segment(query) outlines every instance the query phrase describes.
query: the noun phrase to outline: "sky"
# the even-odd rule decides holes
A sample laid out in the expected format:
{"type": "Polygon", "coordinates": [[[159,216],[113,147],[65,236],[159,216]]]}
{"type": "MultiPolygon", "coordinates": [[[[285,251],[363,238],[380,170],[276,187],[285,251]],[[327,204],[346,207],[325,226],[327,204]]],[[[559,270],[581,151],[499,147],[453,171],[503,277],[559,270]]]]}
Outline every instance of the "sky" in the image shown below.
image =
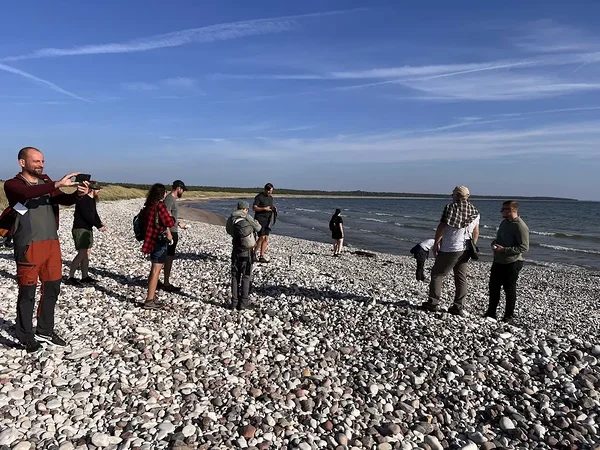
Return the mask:
{"type": "Polygon", "coordinates": [[[449,193],[455,185],[467,185],[473,194],[557,196],[600,201],[600,35],[595,18],[600,17],[600,2],[525,1],[484,2],[478,1],[312,1],[175,1],[144,0],[88,2],[60,0],[46,2],[26,0],[14,3],[0,17],[0,178],[12,177],[19,169],[16,156],[20,147],[33,146],[45,152],[46,172],[56,179],[73,170],[91,174],[98,181],[139,183],[170,182],[180,178],[190,185],[255,187],[270,182],[280,188],[438,193],[449,193]]]}

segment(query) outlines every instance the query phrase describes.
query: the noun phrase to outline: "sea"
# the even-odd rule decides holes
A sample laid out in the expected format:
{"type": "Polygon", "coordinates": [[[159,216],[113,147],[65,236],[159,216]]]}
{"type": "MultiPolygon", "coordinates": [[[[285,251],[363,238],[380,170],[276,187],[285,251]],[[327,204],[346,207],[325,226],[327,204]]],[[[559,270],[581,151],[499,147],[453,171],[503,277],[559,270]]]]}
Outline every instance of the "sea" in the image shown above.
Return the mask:
{"type": "MultiPolygon", "coordinates": [[[[329,220],[337,207],[341,209],[344,222],[345,236],[345,245],[359,249],[403,255],[409,255],[409,250],[420,241],[433,237],[443,208],[451,199],[380,198],[299,198],[274,196],[278,217],[272,233],[323,242],[331,242],[331,236],[328,226],[329,220]]],[[[600,271],[600,202],[553,200],[519,200],[521,216],[530,229],[530,250],[525,258],[531,263],[555,267],[579,267],[600,271]]],[[[481,216],[479,245],[483,260],[492,260],[491,242],[495,237],[498,226],[502,219],[500,211],[502,200],[475,199],[471,202],[479,209],[481,216]]],[[[205,209],[227,217],[236,207],[238,199],[217,199],[187,206],[205,209]]],[[[253,198],[242,198],[252,205],[253,198]]]]}

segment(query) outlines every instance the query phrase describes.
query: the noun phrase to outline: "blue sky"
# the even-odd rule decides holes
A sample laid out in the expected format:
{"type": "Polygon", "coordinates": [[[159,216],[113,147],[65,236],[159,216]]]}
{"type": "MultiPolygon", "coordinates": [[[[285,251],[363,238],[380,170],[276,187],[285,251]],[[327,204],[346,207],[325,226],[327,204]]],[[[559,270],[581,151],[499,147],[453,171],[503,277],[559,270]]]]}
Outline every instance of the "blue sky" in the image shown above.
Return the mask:
{"type": "Polygon", "coordinates": [[[19,2],[0,15],[0,147],[3,157],[0,178],[11,177],[17,170],[16,152],[27,144],[45,151],[47,173],[56,178],[71,170],[91,173],[98,181],[169,182],[178,177],[190,185],[259,186],[271,181],[276,187],[437,193],[450,191],[455,184],[466,184],[474,194],[549,195],[600,200],[600,63],[599,2],[495,2],[390,2],[174,1],[106,1],[19,2]]]}

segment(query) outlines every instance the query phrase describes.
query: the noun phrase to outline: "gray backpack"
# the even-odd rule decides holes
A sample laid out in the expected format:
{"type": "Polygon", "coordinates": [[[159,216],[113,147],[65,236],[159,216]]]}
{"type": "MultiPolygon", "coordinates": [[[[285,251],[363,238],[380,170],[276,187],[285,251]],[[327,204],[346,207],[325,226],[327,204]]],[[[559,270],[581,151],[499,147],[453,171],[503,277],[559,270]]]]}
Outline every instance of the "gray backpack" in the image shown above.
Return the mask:
{"type": "Polygon", "coordinates": [[[242,249],[247,250],[252,248],[256,245],[256,240],[255,236],[254,229],[247,219],[244,217],[238,217],[233,220],[233,228],[234,246],[242,249]]]}

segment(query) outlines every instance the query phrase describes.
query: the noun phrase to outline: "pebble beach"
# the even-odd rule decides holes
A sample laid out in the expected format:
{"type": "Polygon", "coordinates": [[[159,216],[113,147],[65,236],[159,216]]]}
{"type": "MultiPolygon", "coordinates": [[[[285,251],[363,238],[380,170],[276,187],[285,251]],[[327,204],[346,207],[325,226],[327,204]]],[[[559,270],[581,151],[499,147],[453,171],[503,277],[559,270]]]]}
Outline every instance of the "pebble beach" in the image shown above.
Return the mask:
{"type": "MultiPolygon", "coordinates": [[[[109,231],[96,233],[89,272],[99,283],[82,288],[63,285],[56,312],[56,331],[70,343],[66,348],[50,347],[32,355],[15,346],[14,329],[17,289],[12,251],[0,250],[0,450],[167,449],[426,449],[600,449],[600,310],[598,306],[600,272],[526,265],[520,276],[515,326],[482,317],[487,305],[488,262],[470,262],[467,317],[421,311],[418,307],[427,298],[427,284],[415,281],[415,262],[411,257],[377,253],[372,257],[355,254],[356,248],[347,248],[340,258],[332,258],[331,245],[275,235],[270,237],[270,264],[255,265],[251,309],[239,312],[228,310],[231,240],[222,226],[197,221],[181,232],[171,283],[183,287],[180,293],[160,292],[158,298],[169,306],[163,311],[146,311],[135,304],[145,298],[149,263],[134,238],[131,222],[144,201],[99,202],[98,210],[109,231]]],[[[75,252],[71,236],[72,211],[62,209],[60,232],[65,276],[75,252]]],[[[447,278],[443,307],[450,307],[454,286],[447,278]]]]}

